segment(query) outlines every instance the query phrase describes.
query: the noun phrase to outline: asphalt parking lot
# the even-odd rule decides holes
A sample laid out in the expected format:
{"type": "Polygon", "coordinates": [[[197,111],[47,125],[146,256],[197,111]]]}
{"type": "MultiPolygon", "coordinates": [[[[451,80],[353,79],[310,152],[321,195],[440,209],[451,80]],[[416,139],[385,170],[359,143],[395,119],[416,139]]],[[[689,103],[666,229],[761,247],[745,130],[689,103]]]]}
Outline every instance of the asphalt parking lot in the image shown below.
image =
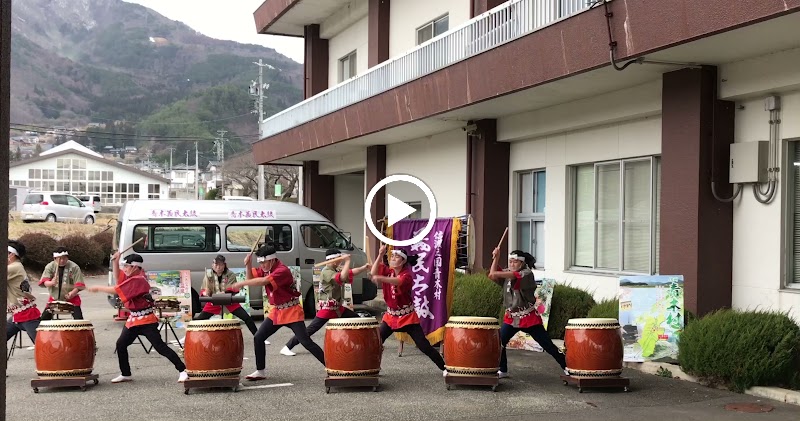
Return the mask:
{"type": "MultiPolygon", "coordinates": [[[[109,381],[119,373],[114,345],[123,323],[113,321],[113,312],[104,295],[83,292],[83,310],[85,317],[93,322],[98,348],[94,369],[101,383],[82,392],[79,388],[43,389],[37,394],[32,391],[30,381],[35,375],[34,351],[24,348],[16,350],[8,363],[6,420],[104,420],[115,419],[148,420],[187,419],[290,420],[366,418],[376,420],[527,420],[541,417],[549,420],[635,420],[647,418],[695,420],[800,420],[800,407],[701,386],[693,383],[626,370],[623,375],[631,379],[630,391],[589,390],[579,393],[575,387],[563,385],[559,377],[559,368],[549,355],[536,352],[509,350],[510,378],[503,380],[495,393],[489,387],[460,386],[448,391],[441,373],[429,359],[412,346],[406,346],[402,357],[397,356],[399,343],[392,338],[387,341],[383,358],[379,392],[367,388],[333,389],[326,395],[324,369],[301,345],[296,348],[297,356],[287,357],[277,353],[292,333],[283,328],[271,338],[267,350],[267,381],[249,382],[243,378],[255,369],[251,334],[244,328],[245,356],[241,389],[235,393],[228,389],[195,389],[185,396],[183,385],[176,382],[178,374],[166,359],[156,353],[146,354],[137,342],[129,348],[134,382],[114,384],[109,381]],[[760,403],[773,408],[767,413],[740,413],[724,409],[729,403],[760,403]]],[[[312,337],[321,347],[324,341],[324,329],[312,337]]],[[[88,278],[89,284],[103,284],[106,278],[88,278]]],[[[31,346],[28,337],[23,338],[24,347],[31,346]]],[[[178,329],[178,336],[183,338],[184,330],[178,329]]]]}

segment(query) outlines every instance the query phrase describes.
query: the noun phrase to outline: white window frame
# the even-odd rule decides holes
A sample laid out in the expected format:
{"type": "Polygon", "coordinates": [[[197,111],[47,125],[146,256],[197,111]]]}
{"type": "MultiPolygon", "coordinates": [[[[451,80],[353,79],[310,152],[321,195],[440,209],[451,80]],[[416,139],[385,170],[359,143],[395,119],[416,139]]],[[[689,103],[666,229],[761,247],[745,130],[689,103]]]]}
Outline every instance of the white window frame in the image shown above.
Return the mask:
{"type": "Polygon", "coordinates": [[[529,252],[537,259],[535,269],[540,270],[544,270],[545,256],[538,256],[536,252],[536,244],[541,241],[546,247],[545,238],[540,239],[536,237],[535,223],[540,222],[546,225],[545,217],[546,213],[546,208],[541,212],[536,212],[536,204],[540,194],[546,194],[546,182],[547,174],[545,168],[535,169],[514,172],[514,213],[515,247],[510,247],[510,250],[517,249],[525,250],[529,247],[521,247],[519,243],[520,239],[520,234],[518,230],[518,223],[523,222],[528,222],[530,231],[529,236],[531,243],[529,252]],[[523,212],[522,209],[522,177],[527,174],[532,174],[532,201],[531,206],[532,212],[523,212]],[[545,192],[541,193],[538,190],[538,184],[537,180],[540,175],[545,176],[545,192]]]}
{"type": "Polygon", "coordinates": [[[357,50],[354,50],[342,57],[338,61],[338,82],[340,83],[357,76],[357,50]],[[345,77],[345,66],[347,66],[350,73],[349,77],[345,77]]]}
{"type": "Polygon", "coordinates": [[[658,184],[661,170],[661,156],[647,156],[582,164],[577,164],[571,167],[568,194],[570,198],[568,220],[568,249],[566,254],[568,262],[569,271],[611,275],[658,275],[660,268],[659,254],[660,248],[660,220],[660,200],[661,188],[658,184]],[[624,258],[625,238],[624,232],[625,222],[625,186],[624,182],[625,172],[625,163],[641,162],[650,161],[650,195],[651,209],[649,226],[650,230],[649,271],[645,272],[638,272],[629,270],[623,271],[625,256],[624,258]],[[620,167],[619,250],[618,270],[612,270],[605,268],[598,268],[598,238],[597,234],[598,221],[597,214],[598,168],[602,166],[617,163],[620,167]],[[577,191],[576,185],[577,168],[593,164],[594,169],[593,216],[593,267],[575,265],[577,228],[576,225],[577,191]]]}
{"type": "Polygon", "coordinates": [[[787,187],[782,191],[783,209],[784,214],[783,217],[784,224],[782,228],[784,254],[783,287],[787,289],[800,290],[800,276],[796,272],[800,271],[795,264],[795,234],[794,230],[795,220],[795,203],[798,187],[795,181],[796,177],[800,176],[800,165],[795,165],[794,156],[800,147],[800,138],[784,139],[782,151],[783,161],[783,166],[786,170],[782,172],[782,185],[787,187]]]}
{"type": "Polygon", "coordinates": [[[436,37],[449,31],[449,14],[445,14],[418,27],[415,31],[415,37],[416,45],[420,45],[436,37]],[[436,32],[436,24],[446,19],[448,20],[447,28],[442,32],[438,34],[436,32]],[[431,32],[432,36],[429,38],[420,41],[420,31],[430,27],[431,32]]]}

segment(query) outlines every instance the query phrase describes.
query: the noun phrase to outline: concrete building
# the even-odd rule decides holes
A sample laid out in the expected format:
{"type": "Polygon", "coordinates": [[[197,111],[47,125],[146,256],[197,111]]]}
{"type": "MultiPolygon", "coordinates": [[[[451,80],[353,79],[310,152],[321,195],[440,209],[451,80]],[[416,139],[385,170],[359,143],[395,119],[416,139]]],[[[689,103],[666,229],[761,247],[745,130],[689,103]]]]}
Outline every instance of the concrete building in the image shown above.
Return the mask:
{"type": "MultiPolygon", "coordinates": [[[[303,165],[304,203],[327,216],[348,232],[362,231],[364,193],[388,174],[405,173],[418,177],[434,191],[441,216],[473,215],[476,226],[476,266],[485,268],[504,229],[509,226],[509,247],[527,249],[539,259],[537,274],[592,290],[598,299],[615,296],[620,274],[683,274],[687,309],[699,315],[721,307],[788,311],[800,321],[800,45],[800,1],[740,0],[734,6],[723,0],[645,2],[565,0],[392,0],[269,1],[253,14],[259,33],[305,37],[306,100],[263,121],[263,138],[253,146],[256,163],[303,165]]],[[[421,193],[394,183],[386,191],[407,202],[426,204],[421,193]]],[[[385,215],[385,194],[372,203],[372,215],[385,215]]]]}
{"type": "Polygon", "coordinates": [[[10,185],[24,186],[34,190],[63,192],[73,194],[99,194],[103,206],[118,206],[128,200],[139,199],[165,199],[169,197],[169,180],[162,177],[105,159],[101,155],[86,148],[74,141],[70,141],[42,153],[37,157],[11,163],[9,171],[10,185]]]}

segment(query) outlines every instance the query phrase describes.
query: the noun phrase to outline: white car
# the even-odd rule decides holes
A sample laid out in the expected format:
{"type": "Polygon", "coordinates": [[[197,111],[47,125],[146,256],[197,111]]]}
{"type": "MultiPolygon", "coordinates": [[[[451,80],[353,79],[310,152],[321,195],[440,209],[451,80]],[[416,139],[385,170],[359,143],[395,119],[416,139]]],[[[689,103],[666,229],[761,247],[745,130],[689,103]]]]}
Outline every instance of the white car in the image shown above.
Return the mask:
{"type": "Polygon", "coordinates": [[[86,205],[94,209],[94,213],[100,213],[101,203],[100,196],[96,195],[81,195],[77,198],[86,205]]]}
{"type": "Polygon", "coordinates": [[[51,222],[82,222],[86,224],[91,224],[95,223],[94,209],[84,204],[76,197],[69,194],[50,192],[34,192],[27,195],[21,210],[21,217],[24,222],[42,221],[51,222]]]}

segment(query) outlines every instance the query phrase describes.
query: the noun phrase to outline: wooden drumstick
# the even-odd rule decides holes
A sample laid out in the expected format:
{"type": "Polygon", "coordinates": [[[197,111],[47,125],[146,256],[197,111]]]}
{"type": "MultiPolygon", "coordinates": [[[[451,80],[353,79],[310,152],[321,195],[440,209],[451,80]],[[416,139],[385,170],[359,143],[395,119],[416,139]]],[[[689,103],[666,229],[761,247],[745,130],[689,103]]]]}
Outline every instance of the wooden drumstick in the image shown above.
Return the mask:
{"type": "Polygon", "coordinates": [[[119,252],[120,255],[124,254],[126,252],[131,249],[137,244],[145,239],[145,237],[141,237],[136,241],[134,242],[129,246],[123,250],[119,252]]]}
{"type": "Polygon", "coordinates": [[[254,244],[251,249],[251,254],[255,251],[258,244],[262,238],[264,234],[262,231],[259,236],[255,243],[254,244]]]}
{"type": "Polygon", "coordinates": [[[502,244],[505,239],[506,235],[508,231],[508,227],[506,227],[504,232],[498,244],[497,248],[500,248],[502,244]]]}
{"type": "Polygon", "coordinates": [[[350,255],[342,255],[344,256],[337,257],[333,259],[327,260],[314,264],[314,267],[319,267],[324,266],[331,263],[335,263],[343,260],[350,255]]]}
{"type": "Polygon", "coordinates": [[[365,253],[367,257],[367,262],[371,264],[373,261],[371,257],[370,249],[369,244],[370,244],[369,237],[367,236],[365,236],[365,253]]]}

